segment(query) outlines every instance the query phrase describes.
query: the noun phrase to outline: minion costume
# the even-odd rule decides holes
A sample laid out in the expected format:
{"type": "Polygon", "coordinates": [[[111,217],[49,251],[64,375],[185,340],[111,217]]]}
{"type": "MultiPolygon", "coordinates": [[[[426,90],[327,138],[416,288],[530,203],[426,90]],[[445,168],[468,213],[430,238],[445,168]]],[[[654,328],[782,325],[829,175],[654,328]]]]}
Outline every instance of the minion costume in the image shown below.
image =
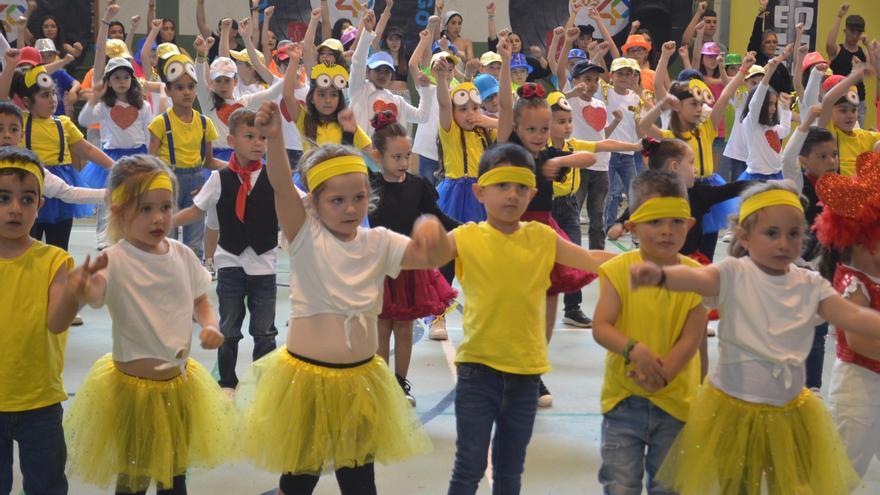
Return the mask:
{"type": "MultiPolygon", "coordinates": [[[[308,151],[313,146],[331,143],[351,145],[357,149],[361,150],[371,145],[371,140],[359,125],[349,143],[342,128],[335,118],[328,121],[319,121],[314,139],[309,138],[305,131],[305,121],[307,108],[302,105],[295,125],[303,139],[302,143],[304,151],[308,151]]],[[[343,90],[348,87],[349,75],[343,66],[336,64],[332,65],[316,64],[311,71],[311,84],[318,88],[336,88],[339,92],[339,98],[345,98],[343,90]]],[[[286,106],[282,104],[282,113],[289,122],[290,120],[286,106]]],[[[313,119],[319,120],[319,116],[314,114],[313,119]]]]}
{"type": "MultiPolygon", "coordinates": [[[[24,122],[24,134],[21,146],[32,150],[37,156],[48,172],[54,174],[72,187],[88,187],[76,169],[71,166],[72,159],[69,146],[77,143],[84,138],[83,134],[69,118],[63,115],[46,118],[36,117],[26,110],[23,114],[24,122]]],[[[35,230],[42,224],[55,224],[92,215],[92,207],[88,205],[77,205],[65,203],[58,199],[47,198],[36,219],[35,230]]],[[[51,89],[55,84],[44,66],[37,66],[30,69],[25,73],[24,82],[27,88],[51,89]]]]}
{"type": "MultiPolygon", "coordinates": [[[[485,207],[474,196],[472,187],[477,181],[479,161],[483,153],[496,139],[496,130],[487,129],[480,131],[474,130],[466,131],[460,128],[453,118],[449,130],[439,129],[441,160],[444,172],[444,178],[437,186],[439,197],[438,204],[442,211],[451,217],[463,223],[473,221],[478,222],[486,219],[485,207]]],[[[478,88],[473,83],[464,82],[453,88],[450,93],[453,107],[467,104],[471,101],[479,106],[482,102],[478,88]]]]}
{"type": "MultiPolygon", "coordinates": [[[[122,240],[107,249],[109,266],[102,272],[108,284],[101,305],[106,304],[113,318],[113,353],[105,355],[93,365],[63,422],[70,456],[68,472],[86,482],[105,488],[116,480],[116,489],[133,492],[146,490],[153,479],[161,488],[168,489],[191,467],[211,468],[226,460],[232,452],[234,437],[234,410],[208,371],[188,355],[192,339],[192,301],[210,289],[210,277],[190,250],[176,241],[169,241],[168,253],[161,255],[146,254],[122,240]],[[114,363],[148,358],[163,361],[157,370],[179,368],[180,374],[168,380],[155,380],[124,374],[114,363]],[[156,297],[151,291],[164,291],[168,298],[156,297]],[[147,278],[152,284],[133,282],[147,278]],[[139,301],[132,310],[131,300],[139,301]]],[[[173,179],[161,170],[141,185],[124,184],[111,192],[111,205],[125,204],[131,194],[141,195],[154,190],[174,191],[173,179]]]]}

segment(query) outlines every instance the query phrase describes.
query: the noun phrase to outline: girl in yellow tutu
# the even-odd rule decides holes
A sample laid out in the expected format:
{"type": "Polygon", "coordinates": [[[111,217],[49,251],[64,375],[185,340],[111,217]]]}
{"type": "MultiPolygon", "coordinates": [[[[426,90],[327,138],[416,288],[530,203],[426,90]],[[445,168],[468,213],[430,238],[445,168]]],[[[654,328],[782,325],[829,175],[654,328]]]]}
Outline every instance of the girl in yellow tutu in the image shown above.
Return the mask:
{"type": "Polygon", "coordinates": [[[792,181],[770,182],[749,187],[742,195],[735,241],[731,248],[731,256],[716,264],[697,269],[681,265],[662,267],[648,263],[631,268],[633,286],[662,286],[674,291],[694,291],[704,296],[704,302],[719,309],[719,363],[709,379],[698,391],[692,403],[687,422],[671,448],[659,472],[657,479],[683,495],[733,494],[818,495],[848,493],[860,482],[846,455],[846,451],[820,398],[805,388],[805,360],[811,349],[814,327],[823,320],[854,334],[880,338],[880,313],[842,298],[820,274],[793,265],[800,253],[805,226],[804,211],[792,181]]]}
{"type": "Polygon", "coordinates": [[[69,470],[72,475],[104,488],[116,479],[116,493],[145,493],[154,478],[160,495],[186,494],[185,471],[192,467],[214,467],[232,450],[232,408],[209,373],[189,356],[192,337],[192,316],[201,324],[201,347],[214,350],[224,341],[207,294],[212,279],[191,250],[178,241],[166,238],[172,223],[176,185],[173,173],[156,157],[135,154],[117,161],[110,174],[108,190],[110,208],[107,234],[114,243],[95,260],[101,269],[75,288],[78,300],[96,307],[107,305],[113,321],[113,352],[95,362],[64,421],[69,451],[69,470]]]}
{"type": "Polygon", "coordinates": [[[254,123],[258,131],[267,137],[267,169],[274,192],[278,220],[290,247],[292,312],[286,346],[252,364],[252,378],[243,380],[236,397],[244,404],[242,452],[259,467],[281,473],[280,488],[285,495],[311,494],[323,469],[334,469],[343,494],[375,494],[373,463],[395,461],[429,450],[431,444],[387,364],[377,355],[377,317],[381,310],[384,277],[396,277],[402,269],[433,269],[451,258],[450,246],[440,222],[431,217],[417,221],[410,238],[383,228],[366,229],[361,226],[370,205],[370,187],[365,160],[352,148],[331,144],[311,149],[300,161],[304,183],[310,192],[302,198],[292,181],[281,129],[281,112],[275,103],[263,103],[254,123]]]}

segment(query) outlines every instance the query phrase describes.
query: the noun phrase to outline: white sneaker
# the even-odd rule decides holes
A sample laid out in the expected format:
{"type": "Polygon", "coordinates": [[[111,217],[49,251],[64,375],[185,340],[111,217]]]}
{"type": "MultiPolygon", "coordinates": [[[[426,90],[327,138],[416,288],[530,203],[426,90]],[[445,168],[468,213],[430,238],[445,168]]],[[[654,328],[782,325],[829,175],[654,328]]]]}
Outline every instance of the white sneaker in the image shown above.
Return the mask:
{"type": "Polygon", "coordinates": [[[538,407],[545,408],[552,407],[553,401],[553,397],[541,378],[539,385],[539,390],[538,407]]]}
{"type": "Polygon", "coordinates": [[[82,315],[77,314],[73,320],[71,324],[71,326],[80,326],[84,324],[84,322],[81,316],[82,315]]]}
{"type": "Polygon", "coordinates": [[[729,228],[724,234],[721,239],[723,243],[730,243],[733,241],[734,235],[733,230],[729,228]]]}
{"type": "Polygon", "coordinates": [[[445,317],[438,317],[433,320],[429,333],[429,339],[437,341],[442,341],[448,339],[448,334],[445,323],[445,317]]]}

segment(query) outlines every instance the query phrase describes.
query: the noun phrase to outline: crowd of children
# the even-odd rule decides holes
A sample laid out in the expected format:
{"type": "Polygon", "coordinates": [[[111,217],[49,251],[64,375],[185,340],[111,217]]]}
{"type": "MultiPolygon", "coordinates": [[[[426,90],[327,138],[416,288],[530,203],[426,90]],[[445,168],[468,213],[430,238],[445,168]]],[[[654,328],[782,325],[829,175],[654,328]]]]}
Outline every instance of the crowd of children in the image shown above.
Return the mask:
{"type": "Polygon", "coordinates": [[[431,450],[431,442],[415,413],[416,396],[409,378],[414,322],[424,318],[433,340],[447,339],[443,315],[458,302],[463,306],[463,336],[455,354],[455,457],[447,493],[474,494],[491,458],[494,493],[518,494],[538,408],[553,405],[545,382],[560,293],[564,324],[586,328],[607,352],[601,396],[601,466],[597,475],[605,493],[842,494],[855,489],[880,447],[880,288],[880,134],[865,119],[867,85],[879,80],[880,42],[864,37],[865,20],[843,3],[826,41],[827,60],[799,42],[778,48],[766,0],[761,0],[747,51],[733,53],[717,41],[718,14],[699,1],[681,42],[658,40],[635,19],[626,42],[618,49],[593,2],[574,0],[569,21],[553,30],[547,52],[508,29],[496,30],[494,2],[487,5],[490,50],[480,55],[462,31],[463,17],[439,1],[412,51],[395,25],[392,0],[379,18],[371,10],[331,26],[327,0],[311,12],[304,40],[284,40],[268,27],[275,8],[254,0],[250,18],[219,20],[216,35],[206,23],[204,0],[197,1],[194,58],[176,42],[174,21],[155,18],[155,0],[150,0],[147,38],[135,48],[111,0],[100,16],[93,66],[81,85],[63,70],[83,48],[62,37],[55,17],[40,20],[40,37],[25,28],[34,5],[18,23],[18,47],[0,39],[0,281],[13,289],[0,305],[11,330],[0,335],[9,358],[0,365],[0,495],[11,493],[14,440],[27,494],[67,494],[67,475],[119,494],[185,494],[188,470],[244,459],[279,476],[279,494],[311,494],[323,473],[333,471],[343,494],[376,494],[374,462],[394,463],[431,450]],[[68,408],[62,378],[67,332],[84,304],[109,310],[113,346],[92,366],[68,408]],[[74,219],[97,215],[97,255],[76,266],[67,251],[74,219]],[[291,307],[285,337],[279,344],[276,323],[279,251],[289,256],[291,307]],[[826,406],[820,394],[829,323],[838,344],[826,406]],[[251,366],[240,380],[236,368],[245,315],[254,342],[251,366]],[[195,327],[201,347],[217,350],[218,380],[190,355],[195,327]],[[635,249],[616,255],[603,249],[628,231],[635,249]],[[717,324],[718,363],[708,363],[709,319],[717,324]],[[599,279],[596,308],[583,308],[582,288],[599,279]],[[716,256],[719,232],[730,245],[729,257],[716,256]],[[582,9],[597,26],[576,26],[582,9]],[[215,280],[219,317],[208,294],[215,280]],[[685,68],[670,73],[677,53],[685,68]],[[845,43],[836,39],[845,16],[845,43]]]}

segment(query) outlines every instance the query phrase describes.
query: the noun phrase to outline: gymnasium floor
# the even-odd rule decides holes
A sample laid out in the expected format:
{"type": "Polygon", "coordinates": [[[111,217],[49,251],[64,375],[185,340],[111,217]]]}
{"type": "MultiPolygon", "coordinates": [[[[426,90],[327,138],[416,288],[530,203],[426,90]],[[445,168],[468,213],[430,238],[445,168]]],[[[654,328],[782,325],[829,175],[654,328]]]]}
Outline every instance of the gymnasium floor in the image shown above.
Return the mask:
{"type": "MultiPolygon", "coordinates": [[[[599,449],[601,418],[598,410],[605,351],[593,341],[590,331],[564,327],[559,314],[549,353],[554,370],[545,377],[545,382],[554,394],[553,408],[539,411],[528,454],[522,494],[601,494],[596,477],[600,462],[599,449]]],[[[461,314],[455,311],[448,319],[450,340],[441,343],[428,340],[426,332],[417,324],[410,376],[418,403],[417,411],[434,443],[434,452],[402,464],[376,467],[378,493],[389,495],[437,494],[445,493],[454,457],[455,423],[453,402],[455,346],[462,340],[461,314]]],[[[92,363],[111,349],[110,320],[106,309],[95,310],[85,307],[82,313],[86,325],[70,329],[64,378],[68,391],[75,393],[92,363]]],[[[246,463],[235,463],[207,473],[191,472],[188,481],[189,494],[270,495],[277,484],[278,475],[258,471],[246,463]]],[[[95,248],[94,223],[75,224],[71,242],[71,252],[78,263],[95,248]]],[[[288,288],[279,286],[276,322],[281,344],[286,334],[285,322],[289,312],[288,288]]],[[[865,479],[865,484],[857,493],[863,495],[880,493],[880,462],[874,461],[865,479]]],[[[242,341],[238,366],[240,376],[249,364],[252,341],[247,336],[242,341]]],[[[195,341],[192,355],[210,369],[216,362],[216,353],[202,350],[195,341]]],[[[594,283],[584,289],[584,311],[590,315],[598,294],[598,285],[594,283]]],[[[315,493],[320,495],[339,493],[334,477],[322,478],[315,493]]],[[[76,495],[110,493],[71,480],[70,493],[76,495]]],[[[279,256],[279,283],[286,285],[288,281],[288,259],[282,252],[279,256]]],[[[828,382],[834,355],[833,339],[828,339],[824,383],[828,382]]],[[[492,493],[488,477],[481,482],[479,494],[492,493]]],[[[17,465],[13,494],[22,493],[17,465]]],[[[624,239],[619,247],[609,243],[607,249],[614,251],[632,246],[624,239]]],[[[710,340],[711,360],[717,354],[714,340],[710,340]]],[[[727,244],[719,244],[718,253],[726,252],[727,244]]]]}

